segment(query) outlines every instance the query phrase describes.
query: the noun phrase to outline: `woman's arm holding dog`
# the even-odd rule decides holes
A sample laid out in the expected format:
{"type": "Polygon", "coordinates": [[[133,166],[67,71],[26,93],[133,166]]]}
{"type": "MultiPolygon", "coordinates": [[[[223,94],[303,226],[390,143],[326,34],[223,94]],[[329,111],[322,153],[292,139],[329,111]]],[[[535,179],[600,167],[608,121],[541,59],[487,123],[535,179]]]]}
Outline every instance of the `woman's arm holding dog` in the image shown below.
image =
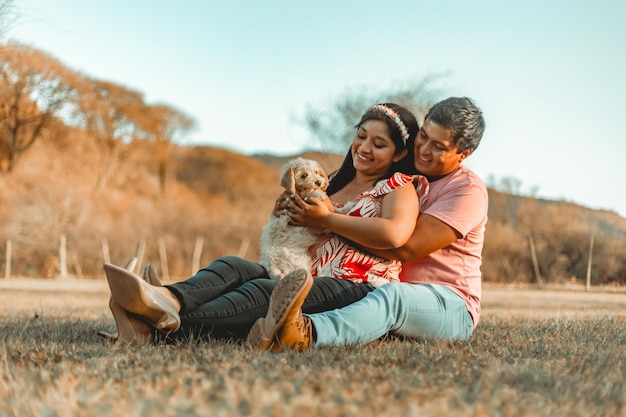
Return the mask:
{"type": "Polygon", "coordinates": [[[324,228],[366,247],[377,249],[386,249],[397,248],[405,244],[414,230],[419,209],[419,201],[413,184],[406,184],[385,195],[382,200],[381,217],[363,217],[349,216],[330,211],[325,203],[313,198],[304,200],[297,196],[291,199],[289,212],[293,224],[299,226],[312,226],[324,228]]]}

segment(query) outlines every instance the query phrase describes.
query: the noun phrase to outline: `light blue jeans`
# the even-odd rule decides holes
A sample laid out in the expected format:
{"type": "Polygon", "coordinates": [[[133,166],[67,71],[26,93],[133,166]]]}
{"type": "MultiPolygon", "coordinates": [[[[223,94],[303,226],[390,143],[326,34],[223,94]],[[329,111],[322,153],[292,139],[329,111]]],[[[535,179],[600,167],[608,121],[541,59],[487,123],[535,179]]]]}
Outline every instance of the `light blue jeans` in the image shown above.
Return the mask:
{"type": "Polygon", "coordinates": [[[310,315],[316,334],[315,346],[348,345],[372,342],[388,333],[411,338],[453,340],[466,339],[471,336],[474,325],[464,300],[446,286],[438,284],[389,283],[367,294],[363,299],[340,309],[310,315]]]}

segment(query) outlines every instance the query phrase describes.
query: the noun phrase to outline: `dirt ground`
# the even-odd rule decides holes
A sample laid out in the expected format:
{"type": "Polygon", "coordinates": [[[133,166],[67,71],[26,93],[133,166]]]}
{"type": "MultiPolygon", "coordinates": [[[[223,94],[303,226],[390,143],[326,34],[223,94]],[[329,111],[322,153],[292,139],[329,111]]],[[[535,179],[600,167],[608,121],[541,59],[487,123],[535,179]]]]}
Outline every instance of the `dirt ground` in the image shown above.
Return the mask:
{"type": "MultiPolygon", "coordinates": [[[[594,314],[622,316],[626,316],[626,288],[592,288],[588,291],[582,286],[553,287],[540,289],[527,286],[508,286],[489,284],[483,284],[482,316],[496,315],[503,317],[524,317],[533,318],[582,316],[594,314]]],[[[100,280],[90,280],[12,279],[8,280],[0,279],[0,314],[4,316],[20,313],[39,315],[68,316],[86,318],[95,318],[110,314],[108,310],[109,291],[104,278],[100,280]]]]}

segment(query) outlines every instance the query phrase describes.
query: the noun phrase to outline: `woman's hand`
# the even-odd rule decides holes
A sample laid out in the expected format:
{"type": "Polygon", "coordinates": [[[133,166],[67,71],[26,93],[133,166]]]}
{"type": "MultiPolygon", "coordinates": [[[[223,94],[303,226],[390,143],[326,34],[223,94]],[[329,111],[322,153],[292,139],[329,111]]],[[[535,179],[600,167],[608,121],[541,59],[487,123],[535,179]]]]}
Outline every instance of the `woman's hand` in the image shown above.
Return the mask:
{"type": "Polygon", "coordinates": [[[282,214],[286,214],[286,210],[288,210],[289,206],[289,202],[291,198],[291,194],[285,191],[277,198],[272,214],[274,217],[278,217],[282,214]]]}
{"type": "Polygon", "coordinates": [[[333,213],[332,206],[329,199],[322,201],[316,198],[310,197],[303,199],[299,195],[294,195],[289,200],[289,208],[287,212],[291,218],[290,224],[305,227],[325,227],[325,220],[333,213]]]}

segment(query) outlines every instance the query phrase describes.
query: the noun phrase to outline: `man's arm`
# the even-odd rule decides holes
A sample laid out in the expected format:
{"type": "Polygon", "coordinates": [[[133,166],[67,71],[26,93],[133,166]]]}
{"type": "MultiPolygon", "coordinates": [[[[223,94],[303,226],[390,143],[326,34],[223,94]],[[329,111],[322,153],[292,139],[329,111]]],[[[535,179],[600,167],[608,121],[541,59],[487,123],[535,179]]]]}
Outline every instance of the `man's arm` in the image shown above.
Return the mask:
{"type": "Polygon", "coordinates": [[[362,248],[366,251],[378,256],[388,259],[396,259],[405,262],[412,261],[427,255],[450,244],[460,238],[461,236],[455,229],[442,221],[428,214],[420,214],[417,220],[417,223],[413,233],[405,245],[399,248],[390,250],[377,250],[366,248],[362,248]]]}

